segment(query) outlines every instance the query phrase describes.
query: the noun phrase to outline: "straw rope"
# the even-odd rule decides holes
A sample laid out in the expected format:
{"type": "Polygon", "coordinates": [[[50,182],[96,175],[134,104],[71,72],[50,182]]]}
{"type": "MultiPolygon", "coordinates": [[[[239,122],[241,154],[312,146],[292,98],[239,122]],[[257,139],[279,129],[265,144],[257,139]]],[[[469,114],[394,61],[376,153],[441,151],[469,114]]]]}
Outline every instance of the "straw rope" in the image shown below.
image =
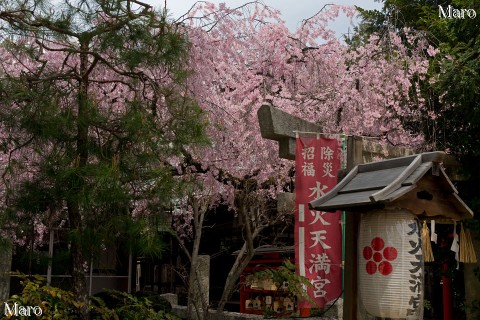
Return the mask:
{"type": "Polygon", "coordinates": [[[422,244],[424,256],[424,262],[433,262],[434,258],[431,243],[431,239],[427,225],[426,221],[423,221],[422,230],[422,244]]]}
{"type": "Polygon", "coordinates": [[[469,230],[465,231],[462,223],[461,227],[460,236],[460,262],[467,263],[476,263],[477,261],[475,250],[471,236],[469,230]]]}

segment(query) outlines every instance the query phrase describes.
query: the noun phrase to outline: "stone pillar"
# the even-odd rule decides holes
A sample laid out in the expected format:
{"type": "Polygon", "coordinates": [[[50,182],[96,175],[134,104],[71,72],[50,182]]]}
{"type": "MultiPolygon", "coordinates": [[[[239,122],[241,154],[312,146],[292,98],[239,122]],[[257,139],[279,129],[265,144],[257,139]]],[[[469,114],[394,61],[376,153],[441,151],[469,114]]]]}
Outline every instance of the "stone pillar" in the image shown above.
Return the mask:
{"type": "Polygon", "coordinates": [[[0,302],[5,301],[9,298],[10,290],[10,277],[12,258],[12,249],[9,245],[8,248],[1,248],[4,250],[0,250],[0,302]]]}
{"type": "Polygon", "coordinates": [[[160,297],[164,298],[166,300],[173,306],[179,305],[178,304],[178,295],[173,293],[163,293],[165,294],[160,294],[160,297]]]}
{"type": "Polygon", "coordinates": [[[209,305],[209,294],[210,272],[210,255],[199,255],[198,257],[196,274],[198,277],[198,282],[197,280],[194,282],[193,299],[197,302],[194,304],[200,307],[209,305]]]}

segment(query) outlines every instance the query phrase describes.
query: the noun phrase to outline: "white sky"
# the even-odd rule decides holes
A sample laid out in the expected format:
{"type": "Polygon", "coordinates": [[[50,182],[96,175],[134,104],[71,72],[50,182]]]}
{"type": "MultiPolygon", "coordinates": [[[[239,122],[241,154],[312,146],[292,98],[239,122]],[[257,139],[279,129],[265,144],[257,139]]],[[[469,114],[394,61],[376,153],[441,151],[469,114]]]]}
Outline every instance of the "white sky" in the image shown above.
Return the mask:
{"type": "MultiPolygon", "coordinates": [[[[280,10],[288,28],[293,32],[302,20],[310,17],[316,13],[326,4],[356,5],[365,9],[381,9],[382,5],[378,1],[372,0],[329,0],[262,0],[263,3],[269,6],[280,10]]],[[[143,0],[157,8],[163,7],[166,1],[168,10],[173,18],[178,17],[185,13],[192,7],[196,0],[143,0]]],[[[340,37],[353,29],[348,18],[344,16],[339,18],[331,24],[331,28],[336,31],[338,37],[340,37]]],[[[224,2],[229,7],[237,7],[250,1],[246,0],[210,0],[208,1],[216,4],[224,2]]]]}

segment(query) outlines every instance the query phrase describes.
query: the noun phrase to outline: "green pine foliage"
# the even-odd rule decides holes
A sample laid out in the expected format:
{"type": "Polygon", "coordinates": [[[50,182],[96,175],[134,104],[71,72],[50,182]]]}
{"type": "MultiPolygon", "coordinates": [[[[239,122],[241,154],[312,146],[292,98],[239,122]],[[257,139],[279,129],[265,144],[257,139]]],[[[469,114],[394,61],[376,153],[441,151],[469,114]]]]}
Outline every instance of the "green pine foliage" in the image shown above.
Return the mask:
{"type": "MultiPolygon", "coordinates": [[[[169,161],[173,157],[181,157],[181,151],[190,146],[209,143],[205,133],[206,122],[201,109],[187,93],[186,76],[191,72],[187,68],[188,41],[182,28],[167,21],[167,11],[158,12],[148,5],[136,1],[120,0],[45,1],[37,0],[5,0],[0,3],[0,47],[3,61],[13,57],[19,67],[26,66],[21,72],[9,71],[7,64],[0,72],[0,150],[8,161],[2,164],[2,186],[5,200],[0,207],[1,225],[20,237],[34,238],[35,224],[41,223],[48,227],[57,227],[62,221],[70,231],[72,270],[82,270],[82,261],[88,261],[104,247],[120,238],[140,254],[160,255],[163,247],[158,231],[162,211],[169,206],[171,199],[181,195],[184,185],[175,176],[176,171],[169,161]]],[[[74,274],[74,284],[84,281],[74,274]]],[[[77,293],[86,291],[79,286],[77,293]]]]}
{"type": "MultiPolygon", "coordinates": [[[[420,122],[405,124],[410,129],[424,134],[429,149],[448,150],[461,161],[464,175],[471,178],[472,184],[480,179],[480,170],[476,164],[480,159],[480,90],[480,41],[478,31],[479,17],[471,18],[467,16],[463,19],[439,17],[439,4],[446,11],[449,5],[458,9],[472,9],[480,14],[480,4],[474,1],[462,0],[447,0],[443,1],[423,0],[410,1],[402,0],[384,0],[383,11],[360,10],[362,22],[356,30],[355,36],[349,42],[354,46],[374,32],[384,33],[387,29],[402,34],[403,27],[418,30],[433,48],[439,49],[439,53],[430,59],[429,76],[425,79],[416,79],[422,91],[422,97],[427,103],[427,107],[420,122]]],[[[472,188],[466,187],[462,194],[476,212],[478,209],[478,196],[470,192],[472,188]]]]}
{"type": "Polygon", "coordinates": [[[422,124],[411,127],[423,132],[428,142],[435,150],[449,150],[465,163],[466,173],[475,178],[480,178],[480,173],[477,166],[472,166],[480,157],[480,144],[478,143],[480,135],[480,94],[479,87],[480,47],[478,29],[478,17],[460,19],[439,17],[439,5],[446,10],[450,4],[453,8],[464,9],[472,9],[480,14],[480,4],[474,1],[462,0],[418,0],[414,1],[400,0],[385,0],[382,12],[366,10],[360,10],[363,21],[356,30],[356,36],[350,41],[353,45],[373,32],[381,32],[386,29],[393,30],[401,33],[404,27],[421,31],[432,47],[440,49],[440,53],[431,59],[430,64],[429,78],[419,82],[428,105],[430,116],[426,112],[422,124]]]}

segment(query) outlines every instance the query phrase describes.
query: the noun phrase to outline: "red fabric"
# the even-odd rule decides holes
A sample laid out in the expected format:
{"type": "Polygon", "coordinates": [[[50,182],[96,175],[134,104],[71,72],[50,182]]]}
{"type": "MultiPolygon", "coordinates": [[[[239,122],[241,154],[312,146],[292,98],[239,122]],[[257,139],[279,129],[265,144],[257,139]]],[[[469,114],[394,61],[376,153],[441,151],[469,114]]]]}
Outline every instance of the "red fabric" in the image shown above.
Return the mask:
{"type": "MultiPolygon", "coordinates": [[[[342,289],[342,249],[341,214],[339,210],[335,213],[321,212],[308,209],[308,203],[326,193],[337,184],[337,173],[341,166],[341,143],[336,139],[330,139],[322,137],[301,137],[297,139],[296,148],[295,206],[295,256],[299,274],[307,277],[314,286],[308,289],[309,295],[318,305],[313,307],[321,307],[340,296],[342,289]]],[[[308,303],[304,302],[300,304],[301,308],[308,307],[308,303]]]]}

